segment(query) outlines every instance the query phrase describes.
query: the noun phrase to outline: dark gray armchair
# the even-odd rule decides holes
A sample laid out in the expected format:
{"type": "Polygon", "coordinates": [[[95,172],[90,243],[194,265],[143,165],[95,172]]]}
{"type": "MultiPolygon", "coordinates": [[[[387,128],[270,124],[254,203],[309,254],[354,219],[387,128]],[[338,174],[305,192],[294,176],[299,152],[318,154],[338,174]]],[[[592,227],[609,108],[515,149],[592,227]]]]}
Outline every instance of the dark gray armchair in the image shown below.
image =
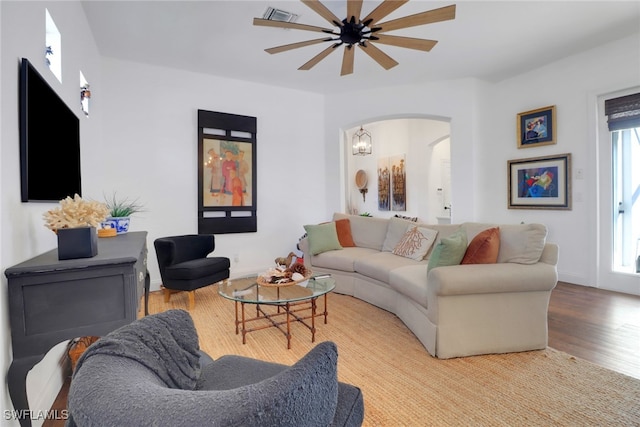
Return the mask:
{"type": "Polygon", "coordinates": [[[144,317],[105,336],[92,345],[80,358],[72,379],[68,399],[69,419],[66,426],[252,426],[292,426],[361,426],[364,413],[363,399],[359,387],[337,382],[337,347],[332,341],[320,343],[294,365],[288,366],[265,362],[239,356],[223,356],[215,361],[199,350],[197,334],[191,318],[185,310],[170,310],[165,312],[144,317]]]}
{"type": "Polygon", "coordinates": [[[230,278],[230,260],[226,257],[207,257],[215,250],[215,235],[188,235],[164,237],[155,240],[154,244],[164,291],[164,302],[169,302],[171,293],[185,291],[189,293],[189,310],[193,309],[195,305],[195,290],[230,278]]]}

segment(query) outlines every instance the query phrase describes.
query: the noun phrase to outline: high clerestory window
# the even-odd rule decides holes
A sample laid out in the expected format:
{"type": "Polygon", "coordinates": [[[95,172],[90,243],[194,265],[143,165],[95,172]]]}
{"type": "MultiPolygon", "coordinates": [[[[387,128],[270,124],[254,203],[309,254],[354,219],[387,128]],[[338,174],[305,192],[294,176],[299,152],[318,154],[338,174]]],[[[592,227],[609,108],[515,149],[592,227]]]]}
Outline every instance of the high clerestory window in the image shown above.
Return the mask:
{"type": "Polygon", "coordinates": [[[62,54],[61,49],[61,36],[55,23],[48,10],[45,9],[46,14],[45,19],[45,47],[44,51],[45,61],[49,68],[59,81],[62,82],[62,62],[61,58],[62,54]]]}

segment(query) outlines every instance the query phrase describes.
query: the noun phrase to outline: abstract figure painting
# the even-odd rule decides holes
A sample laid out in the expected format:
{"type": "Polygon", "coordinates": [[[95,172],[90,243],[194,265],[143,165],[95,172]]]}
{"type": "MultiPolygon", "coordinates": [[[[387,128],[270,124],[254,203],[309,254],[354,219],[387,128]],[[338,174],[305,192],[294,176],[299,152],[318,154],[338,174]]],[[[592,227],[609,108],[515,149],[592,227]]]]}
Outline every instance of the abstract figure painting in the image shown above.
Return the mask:
{"type": "Polygon", "coordinates": [[[207,184],[203,186],[203,203],[205,207],[236,206],[252,206],[252,161],[252,144],[246,142],[230,141],[206,138],[203,141],[203,156],[204,162],[203,175],[203,182],[207,184]]]}
{"type": "Polygon", "coordinates": [[[508,180],[509,186],[508,209],[571,209],[570,161],[572,156],[568,153],[562,155],[513,160],[508,161],[508,180]]]}
{"type": "Polygon", "coordinates": [[[389,168],[389,158],[379,158],[378,161],[378,211],[390,211],[390,198],[391,180],[391,176],[389,168]]]}
{"type": "Polygon", "coordinates": [[[525,148],[555,144],[555,124],[556,120],[555,105],[529,111],[518,114],[517,123],[517,134],[518,148],[525,148]]]}

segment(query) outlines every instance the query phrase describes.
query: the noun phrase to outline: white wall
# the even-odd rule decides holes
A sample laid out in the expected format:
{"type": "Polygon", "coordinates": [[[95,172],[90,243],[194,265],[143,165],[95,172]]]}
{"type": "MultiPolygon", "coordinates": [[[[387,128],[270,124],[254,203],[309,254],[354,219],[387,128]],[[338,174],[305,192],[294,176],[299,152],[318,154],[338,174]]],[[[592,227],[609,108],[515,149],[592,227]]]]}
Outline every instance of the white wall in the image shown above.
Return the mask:
{"type": "Polygon", "coordinates": [[[147,230],[149,251],[148,261],[153,290],[159,288],[160,278],[153,243],[156,238],[169,235],[197,233],[197,110],[202,109],[257,117],[257,199],[258,233],[220,234],[216,236],[216,254],[232,259],[232,277],[258,271],[272,265],[275,258],[290,253],[304,233],[303,224],[324,219],[320,212],[326,189],[323,173],[325,166],[322,119],[324,102],[320,95],[278,88],[106,58],[103,62],[104,83],[102,87],[92,86],[92,95],[104,113],[103,129],[104,149],[101,158],[105,168],[104,191],[140,198],[146,210],[132,218],[131,230],[147,230]],[[239,263],[234,263],[234,254],[239,255],[239,263]]]}
{"type": "MultiPolygon", "coordinates": [[[[1,189],[0,204],[2,213],[0,231],[2,238],[0,261],[1,270],[57,246],[55,234],[44,227],[42,213],[55,205],[47,203],[20,203],[18,105],[18,75],[20,58],[27,57],[49,83],[76,113],[81,119],[81,149],[84,192],[91,193],[97,190],[96,183],[102,182],[98,151],[101,145],[99,113],[87,120],[80,110],[79,95],[79,70],[91,81],[99,87],[101,74],[99,56],[81,6],[76,2],[24,2],[2,1],[0,5],[1,14],[0,41],[1,62],[0,85],[2,92],[1,102],[0,157],[1,166],[0,179],[1,189]],[[62,84],[56,79],[44,63],[45,33],[45,6],[49,10],[61,34],[63,47],[62,58],[62,84]]],[[[49,409],[64,380],[61,368],[65,347],[64,343],[50,352],[29,374],[27,380],[28,396],[32,409],[41,410],[49,409]]],[[[2,316],[0,334],[2,346],[0,369],[6,373],[11,359],[10,332],[8,318],[6,277],[1,274],[2,288],[0,299],[2,316]]],[[[0,404],[3,409],[13,409],[5,386],[0,389],[0,404]]],[[[51,168],[47,173],[55,173],[55,167],[51,168]]],[[[33,425],[39,425],[42,420],[36,420],[33,425]]]]}
{"type": "Polygon", "coordinates": [[[600,261],[596,254],[598,221],[596,200],[597,178],[595,127],[594,117],[595,101],[593,95],[621,89],[640,84],[640,36],[636,35],[571,57],[495,85],[480,112],[484,125],[480,132],[492,138],[477,155],[480,184],[479,192],[483,195],[478,200],[478,220],[501,222],[540,222],[546,224],[549,230],[548,240],[561,244],[558,269],[561,280],[583,285],[607,287],[607,283],[597,283],[593,268],[600,261]],[[559,154],[571,152],[573,172],[572,180],[573,208],[569,211],[533,210],[507,210],[506,168],[507,160],[559,154]],[[534,148],[518,149],[516,143],[516,113],[556,104],[557,120],[557,144],[534,148]],[[578,167],[584,171],[584,180],[575,179],[575,171],[578,167]]]}

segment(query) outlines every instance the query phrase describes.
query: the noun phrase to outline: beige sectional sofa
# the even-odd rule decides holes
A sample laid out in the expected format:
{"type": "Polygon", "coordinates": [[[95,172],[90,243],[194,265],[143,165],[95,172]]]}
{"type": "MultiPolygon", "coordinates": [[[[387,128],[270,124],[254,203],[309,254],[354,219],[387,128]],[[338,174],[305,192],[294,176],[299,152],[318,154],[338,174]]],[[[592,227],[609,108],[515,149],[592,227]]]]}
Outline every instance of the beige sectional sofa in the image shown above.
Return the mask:
{"type": "Polygon", "coordinates": [[[547,314],[550,295],[557,282],[558,245],[546,242],[547,228],[540,224],[499,225],[474,223],[452,224],[421,224],[397,218],[386,219],[334,213],[333,221],[348,225],[354,246],[322,251],[314,255],[310,251],[315,232],[300,240],[300,248],[304,253],[305,264],[317,274],[329,273],[337,280],[335,292],[353,296],[391,312],[398,316],[424,345],[430,354],[442,359],[483,354],[513,352],[540,349],[547,347],[547,314]],[[434,266],[428,270],[429,259],[443,239],[466,234],[468,243],[485,230],[495,227],[499,228],[499,248],[496,263],[434,266]],[[392,253],[405,233],[414,227],[436,231],[435,241],[423,258],[419,261],[392,253]]]}

